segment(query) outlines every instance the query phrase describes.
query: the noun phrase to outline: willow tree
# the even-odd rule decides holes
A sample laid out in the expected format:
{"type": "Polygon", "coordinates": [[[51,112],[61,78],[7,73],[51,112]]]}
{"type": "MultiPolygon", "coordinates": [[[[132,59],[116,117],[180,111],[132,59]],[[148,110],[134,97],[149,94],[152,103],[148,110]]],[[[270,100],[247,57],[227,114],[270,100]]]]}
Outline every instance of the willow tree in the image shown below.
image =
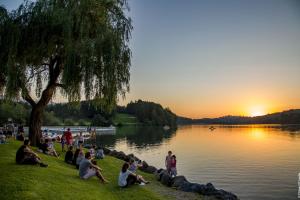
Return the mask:
{"type": "Polygon", "coordinates": [[[116,103],[118,96],[124,96],[129,89],[129,73],[131,54],[128,44],[132,27],[130,18],[126,14],[128,7],[127,0],[38,0],[34,2],[26,1],[16,10],[9,13],[5,8],[0,7],[0,91],[7,99],[15,99],[22,98],[32,106],[29,123],[29,137],[33,145],[38,144],[41,136],[42,115],[45,108],[57,92],[72,102],[81,100],[83,94],[86,100],[94,100],[107,109],[111,109],[116,103]]]}

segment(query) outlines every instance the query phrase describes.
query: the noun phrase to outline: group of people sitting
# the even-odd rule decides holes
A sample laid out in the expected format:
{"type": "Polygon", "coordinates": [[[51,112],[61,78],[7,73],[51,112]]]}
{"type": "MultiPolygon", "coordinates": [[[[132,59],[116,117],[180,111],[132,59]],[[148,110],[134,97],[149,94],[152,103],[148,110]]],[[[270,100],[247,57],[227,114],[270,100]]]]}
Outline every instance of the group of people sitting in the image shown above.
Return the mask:
{"type": "MultiPolygon", "coordinates": [[[[67,143],[68,145],[68,150],[65,155],[65,162],[69,164],[75,165],[79,172],[79,177],[84,180],[88,179],[91,177],[95,176],[103,183],[108,183],[108,180],[101,174],[102,170],[97,164],[95,158],[99,159],[103,159],[104,155],[103,148],[98,148],[94,145],[90,148],[88,152],[84,153],[84,150],[81,143],[76,149],[73,153],[73,146],[67,143]]],[[[147,181],[140,175],[136,173],[138,168],[142,166],[141,162],[137,162],[133,159],[123,164],[119,174],[118,181],[118,185],[121,187],[127,187],[134,184],[140,184],[142,185],[150,183],[147,181]]],[[[16,154],[16,162],[19,164],[24,164],[39,165],[42,167],[47,167],[48,165],[43,163],[37,153],[34,152],[30,147],[30,142],[26,139],[23,144],[18,150],[16,154]]],[[[177,176],[176,163],[176,156],[169,151],[165,161],[166,167],[168,172],[172,176],[177,176]]],[[[48,155],[59,156],[54,147],[55,139],[51,140],[45,139],[40,147],[40,151],[48,155]]]]}
{"type": "Polygon", "coordinates": [[[54,144],[56,140],[55,138],[51,139],[45,138],[47,139],[42,138],[39,147],[38,147],[40,152],[50,155],[57,157],[59,157],[59,155],[56,151],[54,145],[54,144]]]}
{"type": "Polygon", "coordinates": [[[118,184],[121,187],[127,187],[131,185],[138,184],[144,185],[149,183],[149,181],[147,181],[140,175],[136,174],[136,170],[143,165],[139,164],[141,163],[136,163],[135,160],[131,159],[130,160],[129,162],[125,162],[122,167],[119,175],[118,184]]]}

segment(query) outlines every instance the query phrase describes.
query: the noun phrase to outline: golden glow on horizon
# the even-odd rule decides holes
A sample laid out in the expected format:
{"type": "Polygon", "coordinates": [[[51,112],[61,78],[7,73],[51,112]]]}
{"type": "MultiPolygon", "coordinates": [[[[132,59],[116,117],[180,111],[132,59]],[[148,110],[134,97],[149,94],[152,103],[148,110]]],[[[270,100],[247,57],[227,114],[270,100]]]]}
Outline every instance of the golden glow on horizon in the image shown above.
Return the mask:
{"type": "Polygon", "coordinates": [[[250,108],[249,115],[252,117],[265,115],[266,113],[265,108],[262,106],[254,106],[250,108]]]}

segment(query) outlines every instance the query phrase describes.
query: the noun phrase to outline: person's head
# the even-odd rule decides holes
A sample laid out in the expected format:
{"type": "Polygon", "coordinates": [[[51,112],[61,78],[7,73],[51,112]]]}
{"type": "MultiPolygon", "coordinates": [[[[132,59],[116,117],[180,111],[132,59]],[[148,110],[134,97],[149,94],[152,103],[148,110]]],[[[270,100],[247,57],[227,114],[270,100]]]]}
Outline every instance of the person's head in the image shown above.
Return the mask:
{"type": "Polygon", "coordinates": [[[72,151],[73,150],[73,146],[69,146],[69,151],[72,151]]]}
{"type": "Polygon", "coordinates": [[[48,143],[50,141],[47,139],[45,139],[45,143],[48,143]]]}
{"type": "Polygon", "coordinates": [[[171,158],[175,160],[176,160],[176,156],[174,155],[173,154],[171,158]]]}
{"type": "Polygon", "coordinates": [[[52,138],[52,142],[55,142],[57,140],[54,138],[52,138]]]}
{"type": "Polygon", "coordinates": [[[86,152],[85,155],[86,160],[87,159],[91,159],[91,155],[90,152],[86,152]]]}
{"type": "Polygon", "coordinates": [[[171,156],[172,155],[172,151],[168,151],[168,155],[171,156]]]}
{"type": "Polygon", "coordinates": [[[129,166],[129,164],[127,162],[123,164],[122,169],[123,174],[124,173],[128,170],[129,166]]]}
{"type": "Polygon", "coordinates": [[[75,154],[79,154],[80,150],[78,147],[75,152],[75,154]]]}
{"type": "Polygon", "coordinates": [[[92,148],[95,149],[96,149],[96,145],[93,145],[92,148]]]}
{"type": "Polygon", "coordinates": [[[67,128],[67,131],[70,131],[70,128],[67,128]]]}
{"type": "Polygon", "coordinates": [[[30,144],[30,143],[29,139],[25,139],[24,141],[24,145],[27,146],[31,145],[30,144]]]}

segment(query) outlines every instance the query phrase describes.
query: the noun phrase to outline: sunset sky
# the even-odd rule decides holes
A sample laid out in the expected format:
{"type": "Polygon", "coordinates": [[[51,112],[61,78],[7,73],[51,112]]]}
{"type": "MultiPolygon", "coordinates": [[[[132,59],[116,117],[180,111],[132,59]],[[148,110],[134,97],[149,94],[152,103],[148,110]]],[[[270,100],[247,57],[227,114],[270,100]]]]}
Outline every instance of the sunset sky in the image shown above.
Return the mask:
{"type": "MultiPolygon", "coordinates": [[[[130,10],[129,14],[132,18],[134,29],[132,34],[131,47],[133,54],[131,71],[130,92],[120,104],[125,104],[130,101],[140,99],[160,103],[165,107],[169,107],[178,115],[196,118],[205,117],[215,117],[229,114],[236,115],[258,115],[295,108],[300,108],[300,0],[228,0],[224,1],[212,0],[129,0],[130,10]]],[[[0,0],[9,9],[15,8],[23,1],[0,0]]]]}

